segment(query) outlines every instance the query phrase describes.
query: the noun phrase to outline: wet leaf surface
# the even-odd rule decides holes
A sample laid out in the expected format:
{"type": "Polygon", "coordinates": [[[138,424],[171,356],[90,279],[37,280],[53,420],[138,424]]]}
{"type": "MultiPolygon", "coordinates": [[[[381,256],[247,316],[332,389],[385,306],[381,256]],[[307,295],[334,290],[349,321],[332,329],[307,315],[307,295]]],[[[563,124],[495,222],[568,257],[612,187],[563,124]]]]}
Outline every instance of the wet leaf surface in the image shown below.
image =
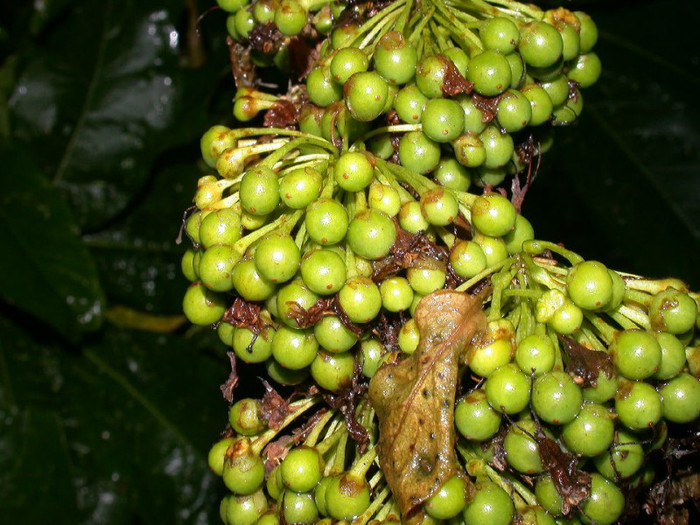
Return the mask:
{"type": "Polygon", "coordinates": [[[59,193],[39,173],[31,157],[23,152],[0,147],[0,155],[4,161],[4,169],[17,175],[6,179],[0,196],[0,246],[4,246],[0,264],[0,297],[21,309],[32,314],[68,339],[76,342],[81,332],[98,329],[102,321],[104,299],[94,261],[81,239],[70,210],[59,193]]]}
{"type": "Polygon", "coordinates": [[[0,513],[5,521],[19,523],[41,523],[52,513],[60,523],[210,523],[215,521],[219,485],[207,468],[206,453],[221,429],[218,416],[225,407],[217,393],[217,385],[227,373],[218,360],[212,359],[202,338],[198,342],[171,335],[161,335],[108,328],[95,340],[79,351],[69,351],[47,337],[29,337],[22,320],[0,317],[0,422],[0,513]]]}
{"type": "Polygon", "coordinates": [[[176,0],[148,0],[124,3],[113,0],[98,2],[84,0],[75,2],[63,12],[60,23],[51,25],[36,46],[22,53],[23,68],[9,102],[15,138],[32,147],[47,179],[60,188],[71,204],[81,227],[92,230],[99,228],[123,211],[143,188],[154,160],[164,151],[183,139],[182,130],[177,125],[180,117],[191,111],[185,90],[190,81],[187,76],[196,74],[181,66],[180,39],[184,37],[177,28],[186,3],[176,0]]]}

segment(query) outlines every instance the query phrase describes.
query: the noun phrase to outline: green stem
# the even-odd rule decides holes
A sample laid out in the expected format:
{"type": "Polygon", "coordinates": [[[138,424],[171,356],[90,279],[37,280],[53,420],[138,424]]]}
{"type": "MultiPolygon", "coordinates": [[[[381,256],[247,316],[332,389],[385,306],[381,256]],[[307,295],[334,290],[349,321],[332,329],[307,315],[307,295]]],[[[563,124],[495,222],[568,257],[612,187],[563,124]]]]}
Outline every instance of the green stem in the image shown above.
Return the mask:
{"type": "Polygon", "coordinates": [[[324,455],[336,445],[341,439],[346,431],[344,427],[337,427],[334,431],[325,437],[321,442],[316,445],[316,448],[321,455],[324,455]]]}
{"type": "Polygon", "coordinates": [[[600,335],[607,345],[610,345],[618,331],[613,327],[607,323],[599,316],[590,312],[583,311],[587,320],[590,322],[600,335]]]}
{"type": "Polygon", "coordinates": [[[509,257],[484,270],[461,285],[454,290],[457,291],[465,291],[486,277],[498,271],[509,264],[511,264],[515,261],[514,257],[509,257]]]}
{"type": "Polygon", "coordinates": [[[285,156],[299,146],[309,144],[317,145],[326,149],[333,154],[337,154],[337,149],[330,143],[317,137],[310,135],[293,139],[269,155],[257,165],[262,166],[266,166],[271,168],[285,156]]]}
{"type": "Polygon", "coordinates": [[[358,476],[364,478],[367,472],[377,457],[377,450],[375,445],[368,450],[359,458],[355,462],[351,467],[350,472],[358,476]]]}
{"type": "Polygon", "coordinates": [[[394,30],[398,32],[403,33],[411,11],[413,7],[413,0],[407,0],[394,28],[394,30]]]}
{"type": "Polygon", "coordinates": [[[638,303],[648,308],[651,303],[653,297],[647,293],[642,291],[631,289],[628,286],[625,291],[624,298],[627,301],[638,303]]]}
{"type": "Polygon", "coordinates": [[[330,410],[324,414],[322,418],[317,421],[313,429],[309,434],[305,440],[304,445],[311,447],[315,446],[323,430],[328,423],[335,415],[336,411],[334,410],[330,410]]]}
{"type": "Polygon", "coordinates": [[[688,293],[689,289],[688,285],[680,279],[670,278],[654,280],[639,278],[632,274],[628,274],[621,272],[616,272],[627,278],[625,279],[626,287],[629,289],[641,291],[654,295],[668,288],[673,288],[679,291],[688,293]]]}
{"type": "Polygon", "coordinates": [[[584,260],[581,256],[572,251],[567,249],[560,245],[549,241],[533,240],[523,242],[523,250],[531,255],[541,255],[546,249],[561,256],[568,260],[572,266],[584,260]]]}
{"type": "Polygon", "coordinates": [[[649,320],[645,313],[635,308],[625,305],[620,305],[615,311],[621,314],[632,321],[640,327],[646,330],[650,330],[651,328],[649,320]]]}
{"type": "Polygon", "coordinates": [[[299,210],[289,215],[283,214],[274,221],[252,232],[236,242],[233,246],[238,253],[243,254],[252,243],[273,231],[279,230],[283,233],[287,234],[292,231],[297,222],[304,214],[304,210],[299,210]]]}
{"type": "Polygon", "coordinates": [[[370,505],[363,514],[352,521],[352,525],[363,525],[369,522],[374,514],[384,505],[384,502],[391,493],[387,484],[379,493],[376,493],[370,505]]]}
{"type": "Polygon", "coordinates": [[[356,141],[350,149],[353,150],[358,149],[359,145],[362,144],[372,137],[386,133],[401,133],[421,130],[422,128],[420,124],[399,124],[397,125],[386,126],[371,130],[356,141]]]}
{"type": "Polygon", "coordinates": [[[280,432],[282,430],[303,414],[303,413],[321,400],[317,397],[314,397],[294,402],[289,405],[290,413],[276,429],[270,429],[259,436],[252,441],[251,446],[252,450],[256,453],[259,454],[269,442],[277,436],[280,432]]]}

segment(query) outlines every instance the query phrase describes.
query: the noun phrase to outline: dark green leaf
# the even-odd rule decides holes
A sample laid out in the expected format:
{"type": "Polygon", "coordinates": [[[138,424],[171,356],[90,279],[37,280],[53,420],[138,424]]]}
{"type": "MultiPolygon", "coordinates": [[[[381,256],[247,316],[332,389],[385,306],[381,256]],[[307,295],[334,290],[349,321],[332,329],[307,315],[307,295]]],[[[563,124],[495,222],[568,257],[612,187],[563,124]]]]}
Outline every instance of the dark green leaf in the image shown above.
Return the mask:
{"type": "Polygon", "coordinates": [[[76,340],[81,332],[99,327],[102,318],[103,298],[94,263],[89,252],[80,238],[70,211],[58,192],[39,173],[31,157],[9,148],[1,148],[4,168],[10,176],[6,177],[0,197],[0,245],[5,248],[0,263],[0,294],[5,300],[34,315],[51,326],[68,339],[76,340]]]}
{"type": "Polygon", "coordinates": [[[75,355],[44,339],[31,337],[19,327],[4,318],[0,320],[0,405],[2,428],[0,435],[0,515],[10,523],[41,523],[51,516],[63,523],[91,522],[96,523],[215,523],[222,484],[208,471],[206,452],[226,422],[225,406],[216,386],[226,378],[227,370],[201,350],[208,344],[202,336],[197,343],[180,337],[107,329],[102,338],[75,355]]]}
{"type": "MultiPolygon", "coordinates": [[[[104,289],[112,303],[123,304],[135,309],[170,315],[181,313],[182,296],[188,284],[180,271],[180,261],[189,242],[178,245],[176,241],[185,209],[191,205],[192,194],[200,172],[195,161],[162,169],[154,177],[146,195],[124,216],[104,230],[85,237],[97,263],[104,289]]],[[[195,158],[199,152],[191,152],[195,158]]]]}
{"type": "Polygon", "coordinates": [[[85,228],[93,229],[123,211],[146,180],[151,163],[163,151],[182,138],[178,118],[189,111],[182,103],[183,77],[189,73],[179,65],[180,40],[184,37],[176,27],[186,3],[178,0],[146,0],[131,2],[81,0],[74,3],[59,24],[52,26],[39,51],[32,51],[10,101],[15,135],[30,145],[51,181],[63,190],[75,209],[79,223],[85,228]]]}

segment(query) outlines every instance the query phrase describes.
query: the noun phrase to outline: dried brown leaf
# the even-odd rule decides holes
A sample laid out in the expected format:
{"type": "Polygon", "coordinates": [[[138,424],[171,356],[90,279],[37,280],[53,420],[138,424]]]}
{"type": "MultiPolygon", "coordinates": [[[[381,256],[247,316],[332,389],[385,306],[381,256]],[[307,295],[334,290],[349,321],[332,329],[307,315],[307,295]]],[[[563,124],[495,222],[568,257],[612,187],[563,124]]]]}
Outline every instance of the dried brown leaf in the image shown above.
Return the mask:
{"type": "Polygon", "coordinates": [[[596,385],[599,374],[604,373],[608,378],[612,378],[615,374],[615,367],[610,356],[606,352],[593,350],[587,348],[576,341],[559,334],[559,340],[563,344],[567,359],[567,370],[579,385],[584,388],[596,385]]]}
{"type": "Polygon", "coordinates": [[[419,347],[413,355],[395,365],[385,365],[378,370],[370,384],[369,397],[379,419],[379,456],[381,468],[402,513],[402,524],[419,523],[423,517],[422,504],[449,478],[462,473],[454,451],[455,437],[453,420],[459,358],[474,338],[479,336],[486,328],[486,318],[482,310],[483,295],[474,296],[442,289],[425,297],[418,305],[414,317],[421,336],[419,347]]]}

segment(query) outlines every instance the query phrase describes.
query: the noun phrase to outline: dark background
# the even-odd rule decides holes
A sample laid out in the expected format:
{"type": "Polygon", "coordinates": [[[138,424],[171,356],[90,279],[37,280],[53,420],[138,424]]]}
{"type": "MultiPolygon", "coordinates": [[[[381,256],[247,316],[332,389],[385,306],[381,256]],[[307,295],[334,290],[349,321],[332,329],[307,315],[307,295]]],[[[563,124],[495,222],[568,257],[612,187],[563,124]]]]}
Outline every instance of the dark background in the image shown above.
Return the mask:
{"type": "MultiPolygon", "coordinates": [[[[213,123],[233,123],[230,113],[233,90],[223,32],[224,14],[214,11],[201,23],[201,39],[193,33],[194,18],[210,6],[210,0],[46,0],[0,4],[0,399],[0,521],[8,523],[106,523],[111,524],[216,523],[222,483],[207,471],[206,453],[226,421],[226,406],[217,389],[228,373],[223,347],[210,331],[182,325],[181,300],[186,284],[178,269],[182,249],[175,242],[184,209],[189,205],[196,180],[202,173],[197,138],[213,123]]],[[[677,275],[700,289],[700,47],[697,42],[700,17],[693,2],[673,1],[614,2],[561,2],[565,7],[587,9],[597,21],[601,34],[597,50],[605,66],[599,84],[585,91],[585,109],[578,124],[558,131],[553,149],[543,157],[542,169],[523,209],[540,238],[565,242],[570,248],[617,269],[653,276],[677,275]]]]}

